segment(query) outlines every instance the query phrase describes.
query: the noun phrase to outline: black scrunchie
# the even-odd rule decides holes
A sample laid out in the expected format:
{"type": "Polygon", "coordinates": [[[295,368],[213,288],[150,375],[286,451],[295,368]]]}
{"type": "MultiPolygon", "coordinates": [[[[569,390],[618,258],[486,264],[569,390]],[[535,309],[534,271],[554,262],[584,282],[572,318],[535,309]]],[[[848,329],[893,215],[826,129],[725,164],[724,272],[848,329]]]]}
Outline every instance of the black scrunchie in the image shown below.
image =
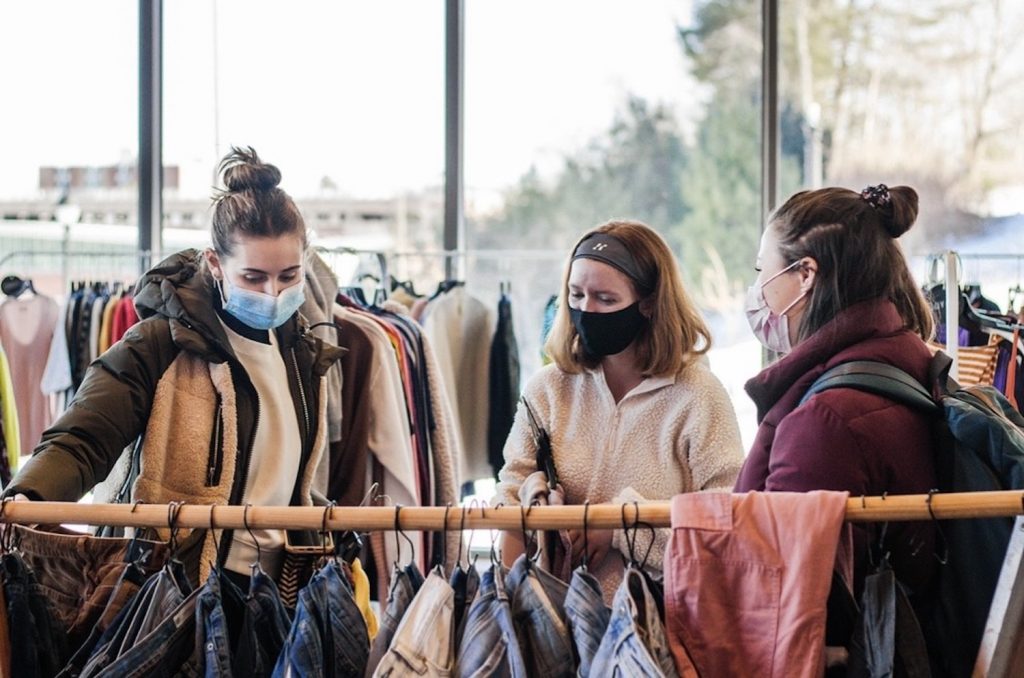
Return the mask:
{"type": "Polygon", "coordinates": [[[888,187],[884,184],[879,184],[875,186],[868,186],[861,191],[860,196],[873,207],[877,210],[881,211],[891,206],[891,196],[888,187]]]}

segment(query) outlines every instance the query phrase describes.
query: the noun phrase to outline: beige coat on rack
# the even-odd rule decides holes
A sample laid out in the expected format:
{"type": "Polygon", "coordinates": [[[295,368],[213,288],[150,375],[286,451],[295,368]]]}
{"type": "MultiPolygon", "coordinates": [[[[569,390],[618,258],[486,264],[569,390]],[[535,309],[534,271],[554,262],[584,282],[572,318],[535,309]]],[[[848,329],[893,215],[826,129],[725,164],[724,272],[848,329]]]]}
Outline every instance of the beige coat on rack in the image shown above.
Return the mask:
{"type": "Polygon", "coordinates": [[[496,312],[468,293],[463,285],[451,290],[429,304],[423,326],[432,343],[448,398],[455,408],[455,420],[460,439],[462,453],[458,458],[458,475],[464,481],[493,477],[493,471],[488,460],[488,444],[490,351],[496,324],[496,312]]]}

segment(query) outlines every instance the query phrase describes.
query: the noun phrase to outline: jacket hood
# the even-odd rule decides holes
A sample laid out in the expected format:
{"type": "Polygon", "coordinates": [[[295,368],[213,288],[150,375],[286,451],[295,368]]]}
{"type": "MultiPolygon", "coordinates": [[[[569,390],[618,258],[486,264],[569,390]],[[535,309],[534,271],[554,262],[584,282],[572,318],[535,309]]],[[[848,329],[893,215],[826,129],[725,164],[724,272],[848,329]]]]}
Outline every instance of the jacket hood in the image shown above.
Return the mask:
{"type": "MultiPolygon", "coordinates": [[[[168,319],[173,341],[181,348],[194,353],[211,362],[219,363],[235,356],[215,309],[217,291],[202,252],[196,249],[188,249],[169,256],[141,277],[135,288],[134,304],[141,320],[158,315],[168,319]]],[[[321,376],[344,352],[342,348],[330,345],[308,332],[304,319],[297,315],[285,323],[278,331],[278,338],[283,348],[291,348],[303,341],[314,356],[313,371],[321,376]]]]}

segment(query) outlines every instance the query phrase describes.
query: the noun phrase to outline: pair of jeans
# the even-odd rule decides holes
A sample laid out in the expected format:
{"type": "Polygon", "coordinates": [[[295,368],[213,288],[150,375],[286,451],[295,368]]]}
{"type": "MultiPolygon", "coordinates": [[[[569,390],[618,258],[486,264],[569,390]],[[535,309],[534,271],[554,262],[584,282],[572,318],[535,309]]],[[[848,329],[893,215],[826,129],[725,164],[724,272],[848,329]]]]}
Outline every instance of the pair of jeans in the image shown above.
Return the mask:
{"type": "Polygon", "coordinates": [[[66,646],[64,634],[54,616],[49,603],[36,582],[33,572],[18,553],[7,553],[0,560],[0,574],[3,580],[4,596],[6,600],[11,649],[11,675],[20,677],[51,676],[58,672],[66,657],[66,646]]]}
{"type": "Polygon", "coordinates": [[[208,678],[219,676],[229,678],[233,675],[231,660],[240,630],[244,606],[243,594],[221,568],[214,568],[203,587],[199,590],[195,606],[195,623],[196,633],[194,662],[198,669],[208,678]]]}
{"type": "Polygon", "coordinates": [[[373,676],[397,678],[412,675],[434,677],[449,676],[454,662],[453,633],[454,605],[454,592],[440,567],[436,567],[429,575],[410,605],[397,629],[387,652],[375,670],[373,676]]]}
{"type": "Polygon", "coordinates": [[[170,615],[177,610],[190,594],[180,563],[172,560],[155,575],[148,579],[128,605],[124,607],[98,641],[96,648],[80,674],[83,678],[96,675],[135,647],[138,641],[163,624],[170,615]]]}
{"type": "Polygon", "coordinates": [[[102,673],[102,678],[170,678],[180,676],[190,677],[203,675],[192,661],[196,635],[196,605],[201,589],[197,589],[181,602],[152,632],[141,638],[129,649],[104,669],[102,673]]]}
{"type": "Polygon", "coordinates": [[[378,633],[373,642],[365,674],[366,678],[370,678],[384,656],[387,652],[396,631],[409,606],[424,582],[424,578],[415,563],[410,563],[405,568],[394,568],[386,607],[380,621],[378,633]]]}
{"type": "Polygon", "coordinates": [[[361,678],[366,670],[369,653],[369,641],[366,623],[353,597],[353,591],[338,562],[332,560],[313,575],[308,584],[299,591],[295,617],[274,670],[275,675],[291,674],[305,677],[324,676],[328,678],[361,678]]]}
{"type": "Polygon", "coordinates": [[[233,668],[237,675],[255,678],[263,678],[271,676],[276,662],[286,641],[292,622],[291,617],[282,603],[277,587],[272,578],[261,569],[257,569],[250,580],[249,592],[245,601],[245,610],[236,652],[233,658],[233,668]]]}
{"type": "Polygon", "coordinates": [[[524,555],[517,559],[509,574],[508,581],[513,619],[530,675],[570,678],[575,675],[575,666],[572,636],[565,616],[565,601],[568,589],[568,585],[537,566],[524,555]]]}
{"type": "Polygon", "coordinates": [[[58,527],[35,529],[23,526],[15,526],[15,536],[26,563],[34,572],[40,589],[51,603],[58,621],[67,634],[69,649],[74,653],[89,634],[106,608],[108,599],[122,576],[128,560],[137,560],[148,575],[156,572],[164,564],[168,551],[166,544],[152,541],[96,537],[58,527]]]}
{"type": "Polygon", "coordinates": [[[493,564],[481,577],[477,595],[467,614],[464,631],[457,653],[455,675],[464,678],[482,678],[486,676],[494,676],[498,678],[527,678],[528,674],[512,617],[510,598],[505,585],[506,572],[500,564],[493,564]]]}
{"type": "Polygon", "coordinates": [[[605,605],[600,584],[590,572],[580,567],[573,572],[565,602],[565,610],[579,659],[578,676],[585,678],[590,675],[591,665],[608,627],[611,612],[605,605]]]}
{"type": "Polygon", "coordinates": [[[465,626],[467,613],[473,603],[480,585],[480,575],[472,565],[466,570],[462,569],[461,565],[457,565],[452,571],[449,582],[454,592],[453,647],[458,647],[462,637],[465,626]]]}
{"type": "Polygon", "coordinates": [[[608,627],[590,667],[590,672],[597,676],[634,676],[671,677],[677,675],[673,658],[668,646],[656,602],[648,587],[645,576],[635,567],[629,566],[615,595],[608,627]]]}

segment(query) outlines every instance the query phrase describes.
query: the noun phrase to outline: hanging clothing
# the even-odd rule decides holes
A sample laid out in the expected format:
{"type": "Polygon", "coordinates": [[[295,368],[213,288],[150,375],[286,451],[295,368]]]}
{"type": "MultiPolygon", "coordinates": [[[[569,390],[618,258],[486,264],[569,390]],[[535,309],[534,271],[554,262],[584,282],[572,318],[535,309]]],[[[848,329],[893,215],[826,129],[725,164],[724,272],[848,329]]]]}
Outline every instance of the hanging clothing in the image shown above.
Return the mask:
{"type": "Polygon", "coordinates": [[[21,441],[14,387],[10,372],[9,365],[5,351],[0,346],[0,426],[3,436],[4,458],[10,474],[17,468],[20,457],[21,441]]]}
{"type": "Polygon", "coordinates": [[[525,555],[521,555],[510,570],[507,580],[511,598],[512,615],[529,676],[549,676],[553,678],[570,678],[575,675],[573,641],[565,615],[565,600],[569,586],[547,572],[533,565],[525,555]]]}
{"type": "Polygon", "coordinates": [[[320,667],[331,666],[333,675],[341,678],[361,678],[369,656],[369,641],[365,622],[352,596],[352,591],[337,562],[332,561],[317,572],[309,583],[300,592],[294,621],[274,671],[274,675],[289,675],[312,676],[323,675],[320,667]]]}
{"type": "Polygon", "coordinates": [[[488,435],[488,462],[495,478],[504,464],[504,446],[514,422],[517,404],[520,394],[520,374],[519,351],[513,325],[511,301],[507,295],[503,294],[498,302],[496,330],[492,341],[490,354],[488,435]]]}
{"type": "Polygon", "coordinates": [[[58,319],[59,306],[52,298],[36,294],[28,297],[13,298],[7,297],[0,305],[0,343],[7,355],[18,410],[20,437],[20,454],[24,456],[31,454],[42,434],[51,422],[51,410],[49,400],[40,387],[45,369],[50,346],[58,319]]]}
{"type": "Polygon", "coordinates": [[[139,317],[135,307],[133,294],[125,294],[118,302],[112,318],[111,337],[111,344],[117,343],[132,326],[139,322],[139,317]]]}
{"type": "Polygon", "coordinates": [[[489,371],[491,342],[495,329],[495,312],[471,295],[464,286],[457,286],[430,303],[423,324],[424,330],[434,350],[444,387],[453,406],[462,454],[458,459],[458,477],[465,481],[493,477],[493,470],[488,461],[488,429],[490,390],[489,371]]]}
{"type": "MultiPolygon", "coordinates": [[[[590,671],[596,676],[645,676],[661,678],[671,678],[677,675],[672,655],[669,649],[658,608],[643,574],[631,565],[626,570],[621,584],[615,595],[608,627],[590,666],[590,671]]],[[[708,675],[720,675],[709,671],[708,675]]]]}
{"type": "Polygon", "coordinates": [[[517,635],[513,619],[510,598],[506,585],[506,570],[498,563],[493,563],[481,576],[477,595],[468,611],[463,635],[456,657],[456,677],[465,678],[486,675],[502,678],[527,678],[528,674],[522,648],[517,635]]]}
{"type": "MultiPolygon", "coordinates": [[[[848,493],[815,491],[806,493],[690,494],[673,497],[671,509],[672,535],[664,560],[667,637],[680,675],[794,677],[818,678],[824,671],[826,605],[837,556],[848,493]]],[[[850,565],[839,562],[840,569],[850,565]]]]}
{"type": "MultiPolygon", "coordinates": [[[[62,303],[58,312],[57,326],[54,330],[43,374],[41,378],[40,388],[43,393],[52,397],[62,396],[64,392],[72,387],[71,365],[68,344],[68,334],[65,328],[65,321],[69,312],[70,297],[62,303]]],[[[55,409],[57,413],[63,411],[64,403],[59,403],[55,409]]]]}
{"type": "Polygon", "coordinates": [[[111,338],[112,332],[112,321],[114,312],[124,292],[119,290],[118,292],[111,294],[103,307],[103,313],[101,321],[98,345],[98,350],[100,354],[104,353],[112,344],[111,338]]]}
{"type": "Polygon", "coordinates": [[[431,572],[412,601],[397,628],[388,650],[372,674],[376,678],[398,678],[409,675],[425,676],[429,678],[441,678],[450,675],[454,661],[453,639],[452,632],[454,592],[439,568],[431,572]]]}
{"type": "Polygon", "coordinates": [[[372,645],[365,674],[366,678],[371,678],[379,663],[387,653],[396,632],[410,605],[424,583],[424,578],[414,562],[403,568],[396,567],[391,578],[391,585],[380,623],[379,631],[372,645]]]}

